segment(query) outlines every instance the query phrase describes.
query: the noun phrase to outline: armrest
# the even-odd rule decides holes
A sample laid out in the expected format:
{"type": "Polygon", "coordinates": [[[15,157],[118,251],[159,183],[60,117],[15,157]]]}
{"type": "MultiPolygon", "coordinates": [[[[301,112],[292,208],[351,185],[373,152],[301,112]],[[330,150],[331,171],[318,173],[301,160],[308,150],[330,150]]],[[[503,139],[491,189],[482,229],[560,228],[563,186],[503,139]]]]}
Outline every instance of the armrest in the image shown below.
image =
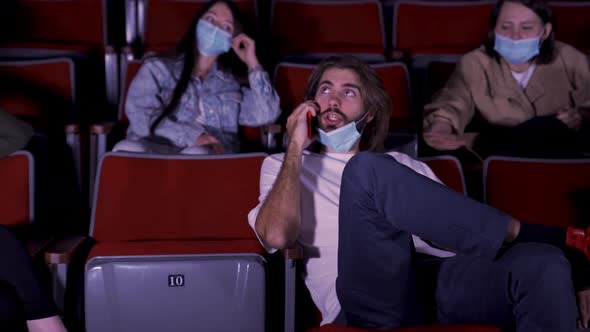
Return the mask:
{"type": "Polygon", "coordinates": [[[285,260],[299,260],[303,259],[303,250],[301,246],[297,244],[296,243],[293,247],[285,249],[282,249],[281,252],[282,253],[285,260]]]}
{"type": "Polygon", "coordinates": [[[80,132],[80,128],[79,124],[67,124],[64,129],[66,134],[79,134],[80,132]]]}
{"type": "Polygon", "coordinates": [[[285,275],[284,312],[284,332],[291,332],[295,331],[296,294],[296,282],[297,264],[296,260],[301,260],[303,257],[303,248],[297,242],[293,247],[281,250],[285,261],[285,275]]]}
{"type": "Polygon", "coordinates": [[[85,241],[86,237],[82,236],[71,236],[64,239],[57,241],[53,242],[45,251],[45,260],[47,264],[56,264],[69,263],[71,260],[75,252],[80,248],[84,241],[85,241]]]}
{"type": "Polygon", "coordinates": [[[138,49],[138,48],[132,46],[126,45],[128,46],[123,46],[121,49],[121,53],[124,58],[129,61],[134,59],[138,59],[141,57],[137,56],[140,52],[138,49]]]}
{"type": "Polygon", "coordinates": [[[265,125],[261,127],[263,133],[266,134],[278,134],[283,132],[281,125],[277,124],[271,124],[269,125],[265,125]]]}
{"type": "Polygon", "coordinates": [[[114,46],[112,45],[107,45],[105,46],[104,47],[104,53],[107,54],[115,54],[116,52],[116,50],[114,46]]]}
{"type": "Polygon", "coordinates": [[[31,257],[35,257],[40,253],[52,242],[52,238],[28,238],[23,241],[25,246],[31,257]]]}
{"type": "Polygon", "coordinates": [[[90,127],[90,133],[92,134],[99,135],[104,134],[108,135],[112,130],[115,124],[114,122],[103,122],[105,123],[96,124],[92,124],[90,127]]]}

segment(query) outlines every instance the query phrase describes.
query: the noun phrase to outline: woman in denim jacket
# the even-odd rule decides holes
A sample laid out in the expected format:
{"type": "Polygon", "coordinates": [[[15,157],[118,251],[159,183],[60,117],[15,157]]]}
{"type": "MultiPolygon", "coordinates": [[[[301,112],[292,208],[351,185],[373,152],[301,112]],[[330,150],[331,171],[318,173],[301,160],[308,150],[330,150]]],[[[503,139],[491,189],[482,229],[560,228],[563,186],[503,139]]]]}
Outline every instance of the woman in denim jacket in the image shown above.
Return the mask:
{"type": "Polygon", "coordinates": [[[235,3],[225,0],[212,0],[198,12],[173,56],[147,58],[130,85],[125,107],[125,111],[130,123],[126,139],[118,143],[113,150],[138,152],[199,154],[204,153],[237,153],[240,149],[238,134],[238,125],[257,126],[273,123],[279,116],[279,98],[266,73],[259,64],[255,50],[255,42],[243,33],[239,12],[235,3]],[[240,82],[246,75],[246,65],[249,86],[244,86],[240,82]]]}

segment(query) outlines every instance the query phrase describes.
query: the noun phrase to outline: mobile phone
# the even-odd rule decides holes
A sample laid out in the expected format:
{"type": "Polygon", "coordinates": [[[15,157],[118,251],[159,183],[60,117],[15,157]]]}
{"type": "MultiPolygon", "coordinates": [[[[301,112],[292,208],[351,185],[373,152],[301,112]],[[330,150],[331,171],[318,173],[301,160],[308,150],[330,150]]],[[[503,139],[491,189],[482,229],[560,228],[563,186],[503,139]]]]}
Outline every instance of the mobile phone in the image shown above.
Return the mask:
{"type": "Polygon", "coordinates": [[[307,120],[308,134],[308,138],[311,139],[317,134],[318,121],[317,116],[312,116],[311,112],[307,112],[307,120]]]}

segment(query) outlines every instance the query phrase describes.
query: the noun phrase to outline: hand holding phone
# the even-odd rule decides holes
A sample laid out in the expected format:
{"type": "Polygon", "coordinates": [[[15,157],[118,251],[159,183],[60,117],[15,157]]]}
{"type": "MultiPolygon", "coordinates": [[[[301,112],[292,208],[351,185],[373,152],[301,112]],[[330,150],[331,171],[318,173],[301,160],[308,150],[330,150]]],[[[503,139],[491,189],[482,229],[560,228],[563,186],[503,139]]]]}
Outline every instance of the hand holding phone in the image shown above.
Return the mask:
{"type": "Polygon", "coordinates": [[[317,135],[318,120],[317,116],[312,116],[311,112],[307,112],[307,121],[308,137],[309,139],[313,139],[315,135],[317,135]]]}

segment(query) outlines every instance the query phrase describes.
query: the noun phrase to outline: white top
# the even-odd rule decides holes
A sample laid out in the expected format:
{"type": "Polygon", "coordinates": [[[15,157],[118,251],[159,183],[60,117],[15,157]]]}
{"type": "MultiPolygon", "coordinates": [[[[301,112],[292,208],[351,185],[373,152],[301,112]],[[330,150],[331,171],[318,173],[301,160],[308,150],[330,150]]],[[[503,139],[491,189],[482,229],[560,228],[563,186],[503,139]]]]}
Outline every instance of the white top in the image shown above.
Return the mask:
{"type": "MultiPolygon", "coordinates": [[[[342,173],[346,164],[353,154],[328,153],[318,154],[304,151],[300,178],[301,182],[301,227],[298,242],[303,247],[305,268],[303,272],[303,278],[314,302],[322,314],[322,325],[333,322],[340,311],[340,306],[336,293],[335,285],[337,273],[338,225],[338,206],[342,173]]],[[[254,226],[259,210],[270,191],[277,177],[284,158],[284,153],[269,156],[264,160],[261,171],[259,204],[248,215],[249,224],[255,230],[254,226]]],[[[435,181],[441,182],[434,174],[427,165],[408,156],[397,152],[389,152],[398,162],[435,181]]],[[[434,248],[414,235],[414,243],[417,251],[440,257],[454,256],[454,253],[434,248]]],[[[271,253],[276,251],[261,240],[262,245],[271,253]]]]}
{"type": "Polygon", "coordinates": [[[513,71],[511,71],[512,75],[516,81],[519,86],[524,90],[528,84],[536,67],[534,63],[530,65],[526,71],[520,73],[513,71]]]}

